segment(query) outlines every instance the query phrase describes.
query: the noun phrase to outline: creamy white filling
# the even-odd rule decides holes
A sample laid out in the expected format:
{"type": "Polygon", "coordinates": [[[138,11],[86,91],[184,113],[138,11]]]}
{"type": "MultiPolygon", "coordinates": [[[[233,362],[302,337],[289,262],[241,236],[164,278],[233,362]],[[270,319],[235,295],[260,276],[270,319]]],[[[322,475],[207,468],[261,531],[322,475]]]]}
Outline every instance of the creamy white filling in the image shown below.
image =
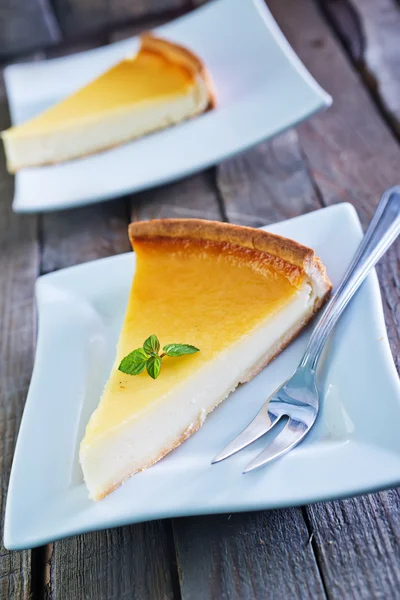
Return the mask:
{"type": "Polygon", "coordinates": [[[192,433],[203,423],[206,417],[239,383],[247,381],[281,349],[304,324],[312,314],[314,303],[316,298],[309,284],[304,284],[292,301],[279,314],[267,319],[255,330],[215,358],[173,390],[164,400],[151,406],[137,419],[133,418],[121,428],[81,449],[80,460],[91,498],[98,499],[133,473],[150,465],[192,433]]]}
{"type": "Polygon", "coordinates": [[[142,106],[138,105],[129,110],[111,111],[102,115],[100,119],[92,118],[85,121],[79,121],[67,127],[62,124],[49,132],[41,134],[25,134],[11,131],[2,133],[7,159],[7,164],[10,171],[14,171],[31,166],[59,162],[94,153],[145,135],[178,123],[195,115],[205,111],[209,103],[209,95],[207,86],[199,76],[192,88],[184,95],[158,103],[146,104],[142,106]]]}

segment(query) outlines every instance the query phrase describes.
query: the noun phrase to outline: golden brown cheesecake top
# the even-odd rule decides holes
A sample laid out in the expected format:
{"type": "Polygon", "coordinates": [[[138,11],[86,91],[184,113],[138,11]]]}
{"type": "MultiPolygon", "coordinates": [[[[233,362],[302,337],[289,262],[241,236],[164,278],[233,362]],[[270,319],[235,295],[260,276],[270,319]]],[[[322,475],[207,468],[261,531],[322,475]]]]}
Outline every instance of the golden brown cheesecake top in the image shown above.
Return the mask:
{"type": "MultiPolygon", "coordinates": [[[[165,101],[178,95],[183,95],[195,82],[196,77],[202,76],[207,79],[206,69],[199,59],[188,50],[169,41],[158,38],[148,33],[140,37],[140,48],[137,54],[124,59],[91,82],[44,112],[28,121],[10,128],[4,134],[9,137],[44,134],[59,129],[68,128],[71,123],[84,120],[92,121],[101,118],[105,111],[123,111],[142,103],[152,104],[165,101]]],[[[210,94],[210,107],[214,102],[210,94]]]]}
{"type": "Polygon", "coordinates": [[[209,221],[168,219],[131,223],[129,230],[130,238],[136,254],[136,270],[118,347],[116,361],[99,407],[88,425],[83,445],[89,445],[96,439],[130,419],[137,417],[161,402],[195,372],[222,352],[251,333],[267,319],[271,319],[296,297],[309,269],[316,268],[324,275],[324,270],[312,250],[293,241],[259,230],[209,221]],[[162,345],[170,343],[187,343],[198,347],[201,352],[175,360],[164,358],[161,376],[154,381],[144,372],[137,376],[127,375],[117,370],[120,360],[134,349],[140,347],[146,338],[153,333],[158,336],[162,345]]]}

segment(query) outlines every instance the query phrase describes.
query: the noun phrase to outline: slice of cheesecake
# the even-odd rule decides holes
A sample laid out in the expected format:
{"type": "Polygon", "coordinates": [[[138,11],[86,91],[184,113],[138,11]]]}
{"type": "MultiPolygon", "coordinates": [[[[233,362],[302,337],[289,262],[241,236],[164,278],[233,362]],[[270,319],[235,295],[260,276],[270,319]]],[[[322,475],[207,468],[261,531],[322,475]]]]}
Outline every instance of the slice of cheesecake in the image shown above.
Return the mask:
{"type": "Polygon", "coordinates": [[[148,34],[141,37],[140,49],[136,56],[127,57],[95,80],[38,116],[22,124],[11,128],[2,133],[9,171],[14,172],[22,168],[60,162],[94,153],[126,142],[177,123],[204,112],[214,104],[209,78],[205,66],[191,51],[167,41],[148,34]]]}
{"type": "Polygon", "coordinates": [[[136,269],[126,314],[118,345],[116,360],[99,405],[89,421],[80,450],[80,461],[91,498],[98,500],[108,494],[131,475],[155,463],[192,434],[203,424],[207,415],[241,383],[249,381],[285,347],[309,321],[328,296],[331,286],[324,267],[312,250],[293,241],[256,229],[209,221],[182,219],[131,223],[129,233],[136,255],[136,269]],[[164,357],[160,376],[154,381],[145,371],[138,375],[127,375],[118,370],[121,359],[142,344],[152,334],[157,335],[162,344],[183,343],[196,346],[200,352],[178,358],[164,357]]]}

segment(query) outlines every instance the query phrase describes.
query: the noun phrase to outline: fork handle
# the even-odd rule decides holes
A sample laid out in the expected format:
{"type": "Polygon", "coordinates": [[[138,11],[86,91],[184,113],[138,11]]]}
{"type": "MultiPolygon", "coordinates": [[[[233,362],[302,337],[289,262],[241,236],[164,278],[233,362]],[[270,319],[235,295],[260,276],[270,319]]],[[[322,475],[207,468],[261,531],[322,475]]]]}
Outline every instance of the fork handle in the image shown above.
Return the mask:
{"type": "Polygon", "coordinates": [[[400,232],[400,186],[396,186],[384,192],[365,235],[352,261],[336,291],[329,302],[320,320],[312,334],[299,367],[308,367],[315,371],[322,351],[329,335],[348,303],[368,274],[396,239],[400,232]]]}

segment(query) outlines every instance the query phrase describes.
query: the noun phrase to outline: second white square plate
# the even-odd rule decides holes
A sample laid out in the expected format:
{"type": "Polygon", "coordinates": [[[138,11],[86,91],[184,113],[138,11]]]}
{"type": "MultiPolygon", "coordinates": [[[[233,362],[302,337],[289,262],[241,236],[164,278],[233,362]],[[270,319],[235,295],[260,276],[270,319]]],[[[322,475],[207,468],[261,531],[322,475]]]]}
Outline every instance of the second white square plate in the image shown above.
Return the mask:
{"type": "MultiPolygon", "coordinates": [[[[253,380],[239,388],[211,414],[198,432],[154,466],[132,477],[121,487],[99,502],[90,501],[78,461],[79,445],[91,412],[96,406],[113,362],[116,343],[124,314],[134,268],[134,255],[130,253],[81,265],[43,276],[37,282],[39,332],[34,370],[15,453],[7,501],[4,544],[9,550],[40,545],[59,538],[83,532],[157,518],[282,507],[351,495],[400,484],[400,387],[388,344],[376,273],[369,276],[344,313],[330,339],[325,358],[319,372],[319,383],[322,395],[321,411],[315,426],[302,444],[281,459],[257,471],[242,476],[243,467],[267,445],[267,436],[228,460],[215,465],[209,464],[218,452],[246,426],[269,396],[294,370],[304,350],[310,331],[305,331],[274,361],[253,380]]],[[[362,237],[360,223],[351,205],[342,204],[271,226],[269,230],[295,239],[314,248],[325,264],[334,286],[340,281],[362,237]]]]}
{"type": "MultiPolygon", "coordinates": [[[[331,100],[306,70],[283,36],[263,0],[215,0],[205,6],[156,30],[159,34],[193,49],[204,61],[211,73],[215,85],[218,107],[212,111],[179,125],[102,153],[57,165],[22,170],[17,174],[13,207],[16,212],[47,211],[87,204],[137,191],[182,177],[220,161],[284,130],[329,105],[331,100]]],[[[108,46],[62,58],[22,65],[9,66],[5,71],[5,81],[13,123],[20,123],[41,112],[91,80],[138,47],[136,38],[132,38],[108,46]]]]}

